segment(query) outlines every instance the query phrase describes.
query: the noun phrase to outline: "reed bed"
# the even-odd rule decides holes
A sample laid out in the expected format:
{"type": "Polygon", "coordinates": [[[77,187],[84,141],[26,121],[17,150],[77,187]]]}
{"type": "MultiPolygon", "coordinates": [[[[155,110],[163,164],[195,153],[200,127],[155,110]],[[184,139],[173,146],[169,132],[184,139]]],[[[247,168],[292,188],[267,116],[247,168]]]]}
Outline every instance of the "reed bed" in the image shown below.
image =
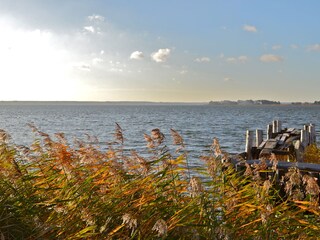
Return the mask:
{"type": "Polygon", "coordinates": [[[62,132],[51,136],[32,126],[35,136],[35,142],[29,146],[15,145],[5,131],[0,131],[0,239],[225,239],[318,239],[320,228],[319,187],[315,179],[307,175],[302,176],[297,169],[291,169],[280,184],[276,184],[274,179],[262,179],[260,173],[264,171],[264,162],[252,167],[248,165],[246,171],[242,173],[235,171],[227,153],[223,152],[217,139],[214,140],[209,153],[205,156],[199,156],[199,161],[203,161],[204,165],[203,169],[189,169],[187,154],[183,139],[177,131],[171,130],[172,139],[177,149],[169,149],[165,144],[165,137],[159,129],[155,129],[149,134],[144,135],[148,151],[147,155],[132,151],[124,151],[125,140],[121,127],[116,123],[114,142],[109,144],[108,149],[103,151],[92,141],[88,142],[77,140],[70,145],[62,132]]]}

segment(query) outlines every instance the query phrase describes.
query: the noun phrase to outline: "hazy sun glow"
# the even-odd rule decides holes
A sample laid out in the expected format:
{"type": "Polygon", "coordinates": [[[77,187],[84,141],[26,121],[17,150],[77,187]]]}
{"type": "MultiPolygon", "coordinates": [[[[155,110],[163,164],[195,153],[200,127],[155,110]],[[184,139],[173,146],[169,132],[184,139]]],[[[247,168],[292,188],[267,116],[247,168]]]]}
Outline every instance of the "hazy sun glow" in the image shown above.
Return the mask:
{"type": "Polygon", "coordinates": [[[53,34],[48,31],[34,30],[30,31],[14,28],[2,22],[0,26],[1,31],[0,36],[0,61],[1,69],[0,74],[1,92],[1,98],[7,100],[54,100],[58,98],[69,100],[73,99],[77,86],[70,76],[71,68],[68,63],[68,52],[59,49],[55,44],[53,34]]]}

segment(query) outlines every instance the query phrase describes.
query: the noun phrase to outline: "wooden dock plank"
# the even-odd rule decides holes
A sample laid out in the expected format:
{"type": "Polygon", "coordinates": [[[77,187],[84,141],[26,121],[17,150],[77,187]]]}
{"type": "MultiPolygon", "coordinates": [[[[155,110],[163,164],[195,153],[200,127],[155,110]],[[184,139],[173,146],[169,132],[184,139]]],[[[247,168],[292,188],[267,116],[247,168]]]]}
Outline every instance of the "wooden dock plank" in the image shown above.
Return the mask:
{"type": "Polygon", "coordinates": [[[278,143],[281,145],[283,145],[284,144],[287,137],[287,136],[283,134],[278,143]]]}
{"type": "Polygon", "coordinates": [[[296,129],[294,128],[290,128],[286,130],[288,131],[287,132],[291,133],[292,132],[296,129]]]}
{"type": "Polygon", "coordinates": [[[276,139],[271,139],[267,140],[267,141],[265,145],[265,148],[268,149],[274,149],[276,146],[278,142],[276,139]]]}
{"type": "Polygon", "coordinates": [[[258,147],[258,149],[260,149],[264,148],[265,144],[266,144],[267,140],[264,140],[258,147]]]}

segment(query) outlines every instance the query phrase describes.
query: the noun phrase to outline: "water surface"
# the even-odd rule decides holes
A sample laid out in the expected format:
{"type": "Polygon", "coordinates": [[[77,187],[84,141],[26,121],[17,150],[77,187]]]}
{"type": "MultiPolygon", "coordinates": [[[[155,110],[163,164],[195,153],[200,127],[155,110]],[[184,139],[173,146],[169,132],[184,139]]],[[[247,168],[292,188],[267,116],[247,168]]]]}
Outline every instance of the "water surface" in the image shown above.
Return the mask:
{"type": "Polygon", "coordinates": [[[65,104],[1,103],[0,108],[0,128],[9,132],[16,143],[21,144],[30,144],[35,137],[26,123],[33,123],[42,131],[52,134],[58,132],[64,132],[70,141],[76,137],[85,140],[85,134],[97,136],[102,147],[112,140],[116,121],[123,129],[127,148],[134,148],[140,150],[145,149],[144,133],[148,133],[155,128],[159,128],[166,136],[167,145],[171,144],[170,128],[177,130],[185,140],[187,148],[191,155],[200,155],[211,144],[214,137],[218,138],[223,148],[228,151],[234,153],[244,152],[246,129],[263,129],[265,134],[267,124],[276,119],[282,120],[283,127],[289,127],[302,128],[304,124],[315,123],[318,137],[320,126],[320,106],[294,106],[290,105],[270,106],[221,106],[199,105],[144,105],[102,104],[65,104]]]}

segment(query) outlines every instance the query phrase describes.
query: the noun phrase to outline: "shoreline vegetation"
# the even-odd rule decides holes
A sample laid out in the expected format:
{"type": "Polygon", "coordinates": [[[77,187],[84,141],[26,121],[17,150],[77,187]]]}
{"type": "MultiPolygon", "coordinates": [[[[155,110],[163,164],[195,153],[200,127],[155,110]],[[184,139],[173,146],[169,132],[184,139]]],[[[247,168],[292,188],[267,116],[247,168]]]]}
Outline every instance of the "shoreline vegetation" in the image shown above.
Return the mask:
{"type": "MultiPolygon", "coordinates": [[[[109,143],[108,149],[103,151],[95,144],[97,138],[89,136],[85,141],[77,139],[72,143],[68,143],[63,133],[57,133],[52,136],[40,131],[36,126],[30,125],[36,139],[30,146],[15,145],[6,131],[0,130],[0,239],[229,239],[317,239],[320,231],[319,186],[314,178],[308,175],[302,175],[297,168],[290,169],[279,184],[274,178],[263,179],[266,164],[262,158],[260,163],[253,166],[247,164],[244,172],[236,172],[230,161],[230,156],[220,148],[219,142],[216,138],[204,156],[199,156],[199,161],[203,161],[203,167],[198,169],[189,169],[188,156],[183,138],[177,131],[171,129],[171,136],[166,136],[158,129],[154,129],[148,134],[144,134],[148,154],[125,150],[125,137],[120,126],[116,123],[113,142],[109,143]],[[165,144],[164,138],[174,141],[174,149],[169,149],[165,144]]],[[[277,171],[277,158],[270,156],[273,163],[272,171],[277,171]]],[[[317,160],[320,156],[319,149],[315,146],[313,151],[317,160]]]]}

